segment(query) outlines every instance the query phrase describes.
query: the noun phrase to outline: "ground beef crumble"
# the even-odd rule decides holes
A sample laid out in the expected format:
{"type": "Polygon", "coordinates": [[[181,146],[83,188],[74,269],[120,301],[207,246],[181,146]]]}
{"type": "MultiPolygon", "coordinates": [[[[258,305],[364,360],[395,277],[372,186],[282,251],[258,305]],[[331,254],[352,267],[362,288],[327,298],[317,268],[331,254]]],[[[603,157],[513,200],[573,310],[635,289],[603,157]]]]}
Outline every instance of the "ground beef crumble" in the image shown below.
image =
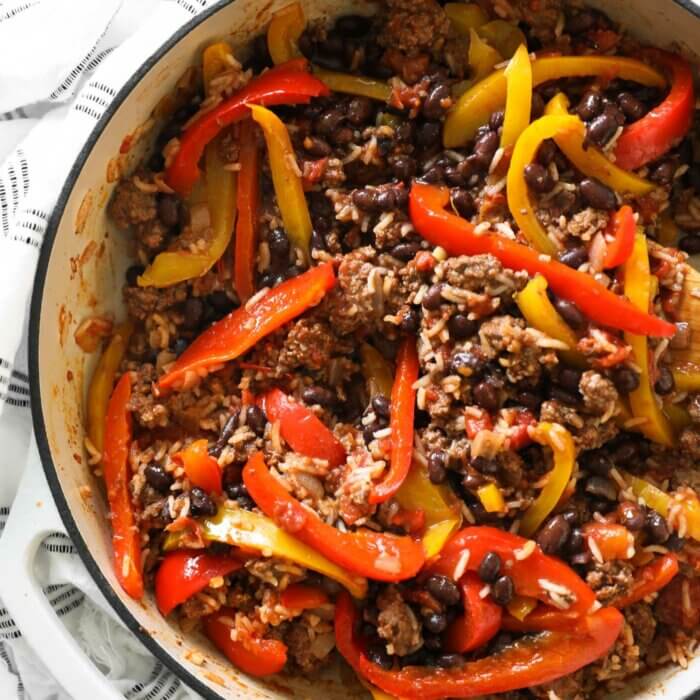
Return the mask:
{"type": "Polygon", "coordinates": [[[377,597],[377,605],[379,610],[377,631],[380,637],[385,640],[388,652],[400,656],[405,656],[414,652],[421,648],[423,642],[421,627],[415,614],[411,608],[403,599],[398,589],[394,586],[389,586],[377,597]]]}

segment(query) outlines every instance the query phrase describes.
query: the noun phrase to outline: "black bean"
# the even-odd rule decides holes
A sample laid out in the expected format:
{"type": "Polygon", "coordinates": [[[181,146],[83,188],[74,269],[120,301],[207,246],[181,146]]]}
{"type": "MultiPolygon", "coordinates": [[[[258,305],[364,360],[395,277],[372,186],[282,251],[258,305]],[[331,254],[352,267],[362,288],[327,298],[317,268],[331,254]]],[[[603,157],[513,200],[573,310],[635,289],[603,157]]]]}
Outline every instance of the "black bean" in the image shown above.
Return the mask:
{"type": "Polygon", "coordinates": [[[494,459],[489,459],[479,455],[471,460],[471,466],[483,474],[494,476],[500,471],[500,465],[498,461],[494,459]]]}
{"type": "Polygon", "coordinates": [[[349,144],[353,140],[354,136],[353,131],[350,127],[341,127],[331,135],[331,139],[334,144],[339,145],[349,144]]]}
{"type": "Polygon", "coordinates": [[[700,236],[696,235],[686,235],[680,239],[678,244],[680,249],[689,254],[694,255],[700,253],[700,236]]]}
{"type": "Polygon", "coordinates": [[[451,191],[451,201],[458,214],[464,218],[470,218],[475,213],[476,209],[473,197],[467,190],[458,188],[456,188],[451,191]]]}
{"type": "Polygon", "coordinates": [[[431,482],[435,484],[439,484],[445,481],[447,474],[446,466],[447,462],[447,458],[446,453],[442,450],[438,449],[431,452],[428,458],[428,475],[431,482]]]}
{"type": "Polygon", "coordinates": [[[620,523],[633,532],[641,530],[644,526],[646,522],[645,513],[638,504],[631,501],[621,503],[618,507],[618,511],[620,523]]]}
{"type": "Polygon", "coordinates": [[[426,589],[440,602],[448,606],[457,605],[461,600],[461,594],[457,585],[449,578],[442,575],[434,574],[427,579],[425,585],[426,589]]]}
{"type": "Polygon", "coordinates": [[[570,560],[572,565],[577,566],[584,566],[590,563],[592,559],[591,551],[583,551],[573,555],[570,560]]]}
{"type": "Polygon", "coordinates": [[[247,510],[250,510],[255,507],[255,503],[250,496],[246,486],[242,483],[228,483],[225,487],[225,491],[228,498],[237,502],[239,506],[247,510]]]}
{"type": "Polygon", "coordinates": [[[622,111],[629,121],[635,121],[644,116],[647,110],[645,106],[642,102],[629,92],[622,92],[617,97],[617,101],[622,111]]]}
{"type": "Polygon", "coordinates": [[[422,300],[422,305],[426,310],[433,311],[439,309],[443,301],[441,296],[442,284],[436,284],[431,286],[425,294],[422,300]]]}
{"type": "Polygon", "coordinates": [[[588,10],[582,10],[567,18],[565,25],[565,30],[571,34],[579,34],[587,31],[593,28],[596,19],[594,14],[588,10]]]}
{"type": "Polygon", "coordinates": [[[496,411],[500,406],[500,396],[497,388],[491,380],[487,378],[474,386],[472,393],[475,403],[482,408],[490,412],[496,411]]]}
{"type": "Polygon", "coordinates": [[[524,174],[527,185],[533,190],[538,193],[543,193],[550,192],[553,188],[555,183],[548,170],[548,169],[536,162],[534,162],[527,165],[524,170],[524,174]]]}
{"type": "Polygon", "coordinates": [[[557,378],[557,383],[565,389],[573,393],[578,393],[579,385],[582,374],[580,370],[568,367],[562,367],[558,373],[557,378]]]}
{"type": "Polygon", "coordinates": [[[141,265],[132,265],[127,269],[126,274],[126,280],[128,286],[138,286],[138,278],[145,271],[145,267],[141,265]]]}
{"type": "Polygon", "coordinates": [[[433,634],[438,634],[444,631],[447,626],[448,622],[446,615],[442,613],[432,612],[423,618],[423,627],[433,634]]]}
{"type": "Polygon", "coordinates": [[[189,495],[190,499],[190,512],[195,517],[209,517],[215,515],[217,511],[216,503],[199,487],[193,487],[190,491],[189,495]]]}
{"type": "Polygon", "coordinates": [[[306,151],[312,156],[321,157],[329,156],[332,151],[330,144],[322,138],[315,136],[309,136],[304,139],[303,145],[306,151]]]}
{"type": "Polygon", "coordinates": [[[583,464],[586,470],[602,476],[607,475],[614,466],[614,464],[610,456],[604,451],[604,450],[599,449],[586,452],[583,455],[583,464]]]}
{"type": "Polygon", "coordinates": [[[390,399],[382,394],[377,394],[372,400],[371,404],[375,414],[387,419],[390,418],[391,408],[390,399]]]}
{"type": "Polygon", "coordinates": [[[489,125],[490,129],[496,132],[503,126],[504,118],[504,112],[501,110],[491,113],[489,121],[489,125]]]}
{"type": "Polygon", "coordinates": [[[303,273],[304,269],[296,265],[291,265],[293,266],[288,267],[284,274],[284,279],[291,279],[303,273]]]}
{"type": "Polygon", "coordinates": [[[492,585],[491,594],[492,598],[500,605],[505,606],[511,601],[515,593],[513,581],[509,576],[503,575],[496,580],[492,585]]]}
{"type": "Polygon", "coordinates": [[[441,635],[424,634],[424,646],[428,649],[434,651],[440,651],[443,647],[443,643],[441,635]]]}
{"type": "Polygon", "coordinates": [[[465,662],[462,655],[455,653],[445,653],[435,657],[435,665],[436,665],[442,668],[451,668],[463,666],[465,662]]]}
{"type": "Polygon", "coordinates": [[[566,250],[559,254],[558,258],[560,262],[574,269],[578,268],[583,264],[588,261],[588,252],[586,248],[582,246],[577,246],[566,250]]]}
{"type": "Polygon", "coordinates": [[[242,483],[242,466],[239,464],[230,464],[225,467],[222,478],[224,489],[242,483]]]}
{"type": "Polygon", "coordinates": [[[369,98],[361,96],[356,96],[351,99],[347,109],[347,119],[354,125],[359,126],[365,124],[371,119],[373,112],[373,106],[371,101],[369,98]]]}
{"type": "Polygon", "coordinates": [[[412,260],[420,249],[419,243],[409,243],[405,242],[395,245],[390,251],[392,256],[397,259],[406,262],[412,260]]]}
{"type": "Polygon", "coordinates": [[[571,533],[571,527],[563,515],[558,514],[547,521],[538,534],[536,540],[541,549],[547,554],[555,554],[559,553],[566,543],[571,533]]]}
{"type": "Polygon", "coordinates": [[[586,133],[586,143],[592,143],[601,147],[605,145],[615,134],[620,125],[618,115],[622,116],[618,109],[611,105],[607,105],[602,113],[591,121],[588,126],[586,133]]]}
{"type": "Polygon", "coordinates": [[[209,451],[211,455],[218,458],[226,445],[238,426],[239,422],[239,413],[236,411],[228,417],[215,444],[209,451]]]}
{"type": "Polygon", "coordinates": [[[172,350],[178,358],[186,349],[189,345],[189,341],[185,338],[180,337],[180,338],[175,339],[174,344],[173,342],[172,350]]]}
{"type": "Polygon", "coordinates": [[[670,531],[665,519],[657,512],[653,510],[649,510],[646,517],[646,528],[653,543],[658,544],[662,544],[668,540],[670,535],[670,531]]]}
{"type": "Polygon", "coordinates": [[[447,184],[452,187],[460,187],[466,185],[466,180],[459,166],[448,166],[444,168],[444,176],[447,184]]]}
{"type": "Polygon", "coordinates": [[[408,205],[409,197],[409,193],[407,188],[401,187],[395,187],[394,191],[396,198],[396,203],[397,207],[402,208],[406,207],[408,205]]]}
{"type": "Polygon", "coordinates": [[[420,323],[419,313],[415,308],[411,307],[403,313],[398,327],[405,333],[417,333],[420,323]]]}
{"type": "Polygon", "coordinates": [[[459,340],[467,338],[476,333],[478,326],[477,322],[469,319],[466,315],[457,313],[450,318],[447,325],[450,335],[453,339],[459,340]]]}
{"type": "Polygon", "coordinates": [[[554,400],[569,406],[577,406],[579,403],[579,396],[558,386],[551,386],[549,390],[550,397],[554,400]]]}
{"type": "Polygon", "coordinates": [[[323,113],[316,122],[316,131],[324,136],[332,136],[338,129],[344,118],[344,116],[339,109],[330,109],[323,113]]]}
{"type": "Polygon", "coordinates": [[[207,302],[214,308],[216,312],[222,315],[230,313],[236,305],[233,300],[229,297],[225,291],[221,290],[216,290],[207,297],[207,302]]]}
{"type": "Polygon", "coordinates": [[[668,395],[674,390],[675,386],[674,378],[672,373],[667,367],[660,367],[657,378],[654,385],[655,392],[660,395],[668,395]]]}
{"type": "Polygon", "coordinates": [[[183,327],[188,330],[196,330],[202,321],[204,314],[204,304],[201,298],[195,297],[191,297],[185,300],[183,308],[183,327]]]}
{"type": "Polygon", "coordinates": [[[394,189],[387,189],[382,191],[377,195],[376,202],[377,206],[381,211],[388,212],[393,210],[396,206],[396,195],[394,189]]]}
{"type": "Polygon", "coordinates": [[[677,163],[672,160],[668,159],[661,162],[653,168],[649,176],[649,179],[658,184],[663,185],[667,185],[671,183],[675,172],[677,168],[677,163]]]}
{"type": "Polygon", "coordinates": [[[408,181],[415,175],[417,167],[415,159],[409,155],[403,154],[389,157],[389,164],[391,168],[393,176],[397,179],[403,181],[408,181]]]}
{"type": "Polygon", "coordinates": [[[424,100],[422,107],[422,113],[425,118],[429,120],[439,120],[444,114],[451,102],[450,95],[451,95],[449,87],[443,83],[439,83],[432,87],[424,100]]]}
{"type": "Polygon", "coordinates": [[[367,651],[367,658],[373,663],[378,665],[385,670],[390,670],[393,666],[392,658],[388,655],[385,649],[382,645],[371,645],[367,651]]]}
{"type": "Polygon", "coordinates": [[[477,570],[479,576],[485,583],[494,583],[499,578],[502,567],[502,561],[499,555],[495,552],[489,551],[484,556],[477,570]]]}
{"type": "Polygon", "coordinates": [[[600,93],[596,90],[589,90],[585,92],[575,110],[579,117],[585,121],[590,121],[600,114],[603,108],[603,103],[600,93]]]}
{"type": "Polygon", "coordinates": [[[450,364],[450,370],[452,373],[467,377],[477,375],[483,371],[485,367],[484,361],[473,353],[469,352],[458,352],[451,357],[450,364]]]}
{"type": "Polygon", "coordinates": [[[638,388],[640,383],[640,378],[638,373],[628,367],[621,367],[612,371],[611,378],[617,390],[622,394],[628,394],[638,388]]]}
{"type": "Polygon", "coordinates": [[[399,657],[399,662],[402,668],[409,666],[422,666],[431,665],[433,661],[433,656],[429,651],[424,648],[422,648],[417,651],[402,657],[399,657]]]}
{"type": "Polygon", "coordinates": [[[157,208],[158,210],[158,217],[167,228],[172,228],[178,225],[180,218],[180,200],[176,195],[168,194],[161,194],[158,198],[157,208]]]}
{"type": "Polygon", "coordinates": [[[542,396],[532,391],[519,391],[514,397],[515,402],[526,408],[534,411],[537,410],[542,402],[542,396]]]}
{"type": "Polygon", "coordinates": [[[605,477],[599,476],[592,476],[586,481],[585,488],[585,493],[610,501],[617,501],[617,489],[615,483],[611,480],[605,477]]]}
{"type": "Polygon", "coordinates": [[[309,405],[314,405],[316,404],[327,407],[332,407],[336,401],[336,396],[334,392],[324,387],[317,385],[312,385],[304,389],[302,393],[302,400],[309,405]]]}
{"type": "Polygon", "coordinates": [[[499,139],[496,132],[489,130],[479,137],[475,143],[473,151],[474,162],[481,170],[487,170],[499,145],[499,139]]]}
{"type": "Polygon", "coordinates": [[[433,165],[425,171],[421,177],[423,181],[430,184],[434,184],[442,182],[444,179],[444,168],[440,165],[433,165]]]}
{"type": "Polygon", "coordinates": [[[441,137],[441,124],[438,122],[424,122],[417,128],[416,140],[418,145],[424,148],[428,148],[437,144],[441,137]]]}
{"type": "Polygon", "coordinates": [[[580,183],[580,189],[581,195],[585,203],[589,206],[596,209],[608,211],[616,209],[617,205],[617,199],[613,190],[608,187],[597,180],[592,178],[584,178],[580,183]]]}
{"type": "Polygon", "coordinates": [[[264,432],[267,421],[266,415],[262,408],[254,405],[249,405],[246,410],[246,424],[256,435],[261,436],[264,432]]]}
{"type": "Polygon", "coordinates": [[[378,192],[374,189],[368,189],[358,189],[353,191],[352,196],[352,201],[355,206],[365,211],[377,211],[379,207],[377,203],[378,192]]]}
{"type": "Polygon", "coordinates": [[[341,36],[362,39],[367,37],[371,29],[371,18],[360,15],[345,15],[338,18],[335,23],[335,28],[341,36]]]}
{"type": "Polygon", "coordinates": [[[685,545],[685,540],[673,532],[665,543],[665,547],[671,551],[676,552],[680,551],[685,545]]]}
{"type": "Polygon", "coordinates": [[[569,525],[576,525],[579,521],[579,513],[575,510],[569,510],[561,513],[562,516],[566,521],[569,525]]]}
{"type": "Polygon", "coordinates": [[[574,528],[571,533],[566,546],[567,551],[571,553],[576,553],[582,551],[585,545],[585,538],[582,530],[578,528],[574,528]]]}
{"type": "Polygon", "coordinates": [[[580,330],[584,328],[586,324],[586,318],[574,303],[565,299],[555,297],[553,301],[554,307],[568,325],[575,330],[580,330]]]}
{"type": "Polygon", "coordinates": [[[530,120],[533,121],[541,117],[544,113],[546,105],[543,96],[538,92],[533,92],[532,97],[531,107],[530,120]]]}
{"type": "Polygon", "coordinates": [[[627,464],[632,463],[637,460],[639,456],[637,443],[631,439],[627,439],[620,442],[614,450],[612,455],[612,459],[615,464],[627,464]]]}
{"type": "Polygon", "coordinates": [[[144,472],[147,483],[155,490],[161,493],[168,493],[173,482],[173,477],[161,465],[154,463],[150,463],[145,468],[144,472]]]}
{"type": "Polygon", "coordinates": [[[312,249],[321,250],[326,250],[326,244],[324,236],[322,232],[318,228],[316,223],[314,227],[311,234],[311,245],[312,249]]]}
{"type": "Polygon", "coordinates": [[[474,491],[484,484],[485,479],[479,474],[474,472],[468,472],[463,478],[461,482],[463,488],[469,491],[474,491]]]}
{"type": "Polygon", "coordinates": [[[538,149],[537,160],[542,166],[548,166],[554,159],[558,150],[554,141],[550,139],[544,141],[538,149]]]}

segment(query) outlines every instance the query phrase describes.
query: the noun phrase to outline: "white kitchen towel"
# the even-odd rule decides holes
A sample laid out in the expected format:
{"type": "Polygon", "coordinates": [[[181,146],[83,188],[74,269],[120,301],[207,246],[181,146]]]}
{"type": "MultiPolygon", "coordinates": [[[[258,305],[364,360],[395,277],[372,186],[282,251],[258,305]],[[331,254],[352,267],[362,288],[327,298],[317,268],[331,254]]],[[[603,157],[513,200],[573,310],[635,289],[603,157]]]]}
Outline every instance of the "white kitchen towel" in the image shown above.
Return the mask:
{"type": "MultiPolygon", "coordinates": [[[[133,73],[173,32],[217,0],[0,0],[0,269],[0,443],[3,449],[0,464],[0,536],[9,513],[32,439],[27,364],[27,321],[29,301],[39,252],[51,212],[71,166],[90,133],[118,91],[133,73]]],[[[197,697],[155,660],[129,632],[95,606],[72,582],[85,580],[87,575],[69,539],[58,533],[45,541],[37,562],[47,597],[70,631],[94,661],[129,700],[180,700],[197,697]]],[[[0,698],[31,700],[83,700],[68,698],[22,639],[22,634],[0,602],[0,698]]]]}

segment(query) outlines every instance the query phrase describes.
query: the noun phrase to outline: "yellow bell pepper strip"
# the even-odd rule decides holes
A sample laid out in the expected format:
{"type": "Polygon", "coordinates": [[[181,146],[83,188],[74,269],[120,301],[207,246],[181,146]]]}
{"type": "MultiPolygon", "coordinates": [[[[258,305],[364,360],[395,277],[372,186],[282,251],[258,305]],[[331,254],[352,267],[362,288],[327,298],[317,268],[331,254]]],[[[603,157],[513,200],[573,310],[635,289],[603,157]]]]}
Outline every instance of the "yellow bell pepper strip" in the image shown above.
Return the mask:
{"type": "MultiPolygon", "coordinates": [[[[546,82],[569,77],[599,76],[608,79],[616,78],[636,82],[646,86],[663,88],[666,83],[664,76],[652,67],[638,60],[616,56],[559,56],[539,58],[532,62],[533,80],[533,88],[546,82]]],[[[503,109],[506,97],[506,80],[503,70],[498,70],[474,86],[460,98],[446,118],[443,133],[443,142],[446,148],[462,147],[473,139],[478,128],[487,123],[493,112],[503,109]]]]}
{"type": "MultiPolygon", "coordinates": [[[[633,416],[647,419],[637,427],[650,440],[668,446],[674,445],[674,434],[670,424],[657,402],[650,370],[650,360],[647,339],[643,336],[625,333],[625,340],[632,348],[635,361],[641,372],[639,387],[629,394],[630,405],[633,416]]],[[[651,276],[646,239],[643,234],[636,233],[633,251],[623,268],[624,272],[624,293],[631,303],[641,310],[647,311],[651,304],[651,276]]]]}
{"type": "Polygon", "coordinates": [[[232,67],[231,59],[233,55],[232,49],[227,42],[222,41],[209,45],[204,49],[202,59],[202,77],[206,94],[208,95],[210,91],[210,84],[213,79],[232,67]]]}
{"type": "Polygon", "coordinates": [[[268,27],[267,38],[268,49],[272,60],[275,65],[285,62],[300,55],[297,42],[305,27],[305,17],[300,3],[295,2],[275,12],[268,27]]]}
{"type": "Polygon", "coordinates": [[[390,398],[393,385],[393,372],[390,364],[381,354],[377,349],[367,343],[362,343],[360,350],[361,363],[362,371],[366,381],[368,390],[371,398],[380,395],[390,398]]]}
{"type": "Polygon", "coordinates": [[[287,128],[277,115],[264,107],[251,104],[252,117],[262,128],[267,146],[271,172],[276,198],[287,234],[292,243],[302,252],[305,260],[309,260],[309,247],[312,229],[311,219],[303,189],[301,177],[287,128]]]}
{"type": "Polygon", "coordinates": [[[672,372],[673,374],[675,387],[678,392],[700,392],[700,367],[693,364],[684,364],[684,365],[674,368],[672,372]]]}
{"type": "Polygon", "coordinates": [[[473,28],[469,30],[470,42],[468,56],[468,62],[471,69],[471,83],[480,81],[492,72],[495,65],[502,62],[503,58],[499,52],[480,37],[473,28]]]}
{"type": "Polygon", "coordinates": [[[525,36],[521,30],[516,25],[504,20],[495,20],[476,27],[477,34],[485,40],[501,54],[506,59],[510,59],[521,45],[527,46],[527,41],[525,36]]]}
{"type": "Polygon", "coordinates": [[[483,9],[475,3],[471,3],[454,2],[444,4],[444,10],[449,19],[452,26],[456,32],[467,37],[471,29],[475,29],[487,23],[489,18],[483,9]]]}
{"type": "Polygon", "coordinates": [[[500,145],[505,149],[513,147],[521,134],[525,131],[530,122],[532,95],[532,71],[530,58],[525,44],[521,44],[515,52],[504,72],[507,85],[507,92],[503,126],[500,145]]]}
{"type": "Polygon", "coordinates": [[[502,493],[497,485],[492,482],[477,489],[477,495],[486,512],[491,513],[505,513],[507,509],[502,493]]]}
{"type": "Polygon", "coordinates": [[[509,209],[522,233],[535,248],[542,253],[552,256],[556,255],[556,248],[538,219],[531,200],[524,174],[525,168],[534,161],[539,147],[544,141],[557,135],[579,129],[579,119],[573,116],[552,116],[543,116],[531,124],[523,131],[514,148],[507,176],[507,196],[509,209]]]}
{"type": "Polygon", "coordinates": [[[324,69],[314,65],[313,70],[314,75],[318,78],[332,91],[346,94],[350,94],[367,97],[378,101],[389,102],[392,94],[392,89],[388,83],[364,76],[348,74],[324,69]]]}
{"type": "Polygon", "coordinates": [[[462,520],[461,511],[454,495],[449,486],[433,484],[429,479],[426,468],[414,462],[406,478],[394,497],[401,507],[407,510],[422,510],[425,515],[425,531],[422,541],[426,559],[436,556],[441,550],[451,535],[460,527],[462,520]]]}
{"type": "Polygon", "coordinates": [[[132,322],[125,322],[116,328],[96,367],[92,376],[87,395],[87,421],[87,434],[94,447],[101,453],[104,446],[104,430],[105,418],[110,395],[112,391],[116,374],[124,357],[133,328],[132,322]]]}
{"type": "Polygon", "coordinates": [[[560,351],[561,356],[570,364],[581,369],[587,368],[588,364],[584,356],[576,350],[578,339],[572,329],[565,323],[552,304],[547,295],[547,281],[543,276],[538,274],[528,282],[524,289],[516,295],[515,300],[521,312],[529,325],[554,339],[566,344],[569,349],[560,351]]]}
{"type": "Polygon", "coordinates": [[[576,452],[572,437],[568,430],[558,424],[542,422],[532,432],[532,437],[536,442],[551,447],[554,457],[554,466],[548,476],[548,480],[537,498],[524,514],[519,529],[520,534],[526,537],[533,535],[556,506],[570,481],[576,463],[576,452]]]}
{"type": "MultiPolygon", "coordinates": [[[[656,187],[653,183],[619,167],[598,149],[590,145],[584,147],[585,131],[585,125],[581,122],[579,128],[554,137],[555,142],[572,164],[583,173],[600,181],[615,191],[621,193],[627,193],[637,196],[643,196],[653,191],[656,187]]],[[[550,100],[545,109],[545,115],[568,115],[569,101],[564,93],[559,93],[550,100]]]]}
{"type": "MultiPolygon", "coordinates": [[[[219,542],[249,550],[261,552],[266,556],[276,556],[294,562],[336,581],[346,588],[354,597],[361,598],[365,596],[367,591],[367,581],[363,577],[355,576],[330,561],[325,557],[279,527],[267,516],[227,504],[220,507],[216,515],[208,518],[198,520],[204,539],[208,542],[219,542]]],[[[182,532],[169,532],[163,545],[166,551],[180,548],[182,544],[182,532]]]]}
{"type": "Polygon", "coordinates": [[[692,421],[689,412],[681,406],[670,402],[664,402],[663,411],[667,417],[675,433],[680,434],[682,430],[690,425],[692,421]]]}
{"type": "Polygon", "coordinates": [[[515,595],[507,605],[508,613],[519,621],[523,621],[538,605],[538,600],[534,598],[530,597],[515,595]]]}

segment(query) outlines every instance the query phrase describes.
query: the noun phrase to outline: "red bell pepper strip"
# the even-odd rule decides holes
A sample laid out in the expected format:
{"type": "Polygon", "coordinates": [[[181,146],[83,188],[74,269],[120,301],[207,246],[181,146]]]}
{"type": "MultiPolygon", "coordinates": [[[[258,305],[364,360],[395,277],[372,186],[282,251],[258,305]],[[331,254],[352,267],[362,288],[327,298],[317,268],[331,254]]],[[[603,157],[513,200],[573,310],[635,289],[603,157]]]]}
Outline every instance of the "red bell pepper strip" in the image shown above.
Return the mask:
{"type": "Polygon", "coordinates": [[[306,59],[294,59],[270,69],[251,81],[237,92],[216,107],[202,115],[187,128],[181,136],[179,149],[172,162],[166,171],[166,183],[183,197],[188,195],[200,175],[198,164],[206,146],[210,142],[226,127],[249,116],[250,112],[246,105],[250,103],[269,106],[274,105],[308,103],[311,98],[328,95],[329,91],[325,84],[308,72],[306,59]]]}
{"type": "Polygon", "coordinates": [[[593,521],[588,523],[582,528],[583,534],[587,542],[593,540],[599,551],[604,561],[620,559],[630,559],[634,554],[634,538],[629,530],[620,524],[593,521]]]}
{"type": "Polygon", "coordinates": [[[607,244],[606,254],[603,263],[603,267],[607,269],[619,266],[626,262],[633,250],[636,230],[636,224],[632,208],[628,205],[624,205],[617,211],[611,219],[608,228],[608,233],[613,236],[613,240],[607,244]]]}
{"type": "Polygon", "coordinates": [[[615,159],[616,165],[626,170],[635,170],[659,158],[679,142],[691,128],[695,107],[695,100],[692,70],[688,62],[679,55],[655,49],[651,49],[644,53],[654,62],[670,74],[671,89],[665,100],[642,118],[625,128],[617,142],[615,150],[615,159]]]}
{"type": "Polygon", "coordinates": [[[178,606],[197,593],[207,587],[213,578],[225,576],[242,567],[241,562],[229,556],[216,555],[194,550],[179,550],[167,554],[160,565],[155,577],[155,593],[158,609],[165,617],[178,606]]]}
{"type": "Polygon", "coordinates": [[[241,123],[240,132],[240,152],[239,161],[241,166],[238,177],[237,202],[238,215],[236,224],[234,250],[234,286],[242,303],[246,302],[254,293],[254,266],[259,204],[260,155],[256,137],[256,127],[253,121],[249,119],[241,123]]]}
{"type": "Polygon", "coordinates": [[[301,584],[292,584],[285,589],[280,595],[280,603],[286,608],[293,610],[315,609],[329,603],[329,597],[325,592],[316,586],[301,584]]]}
{"type": "Polygon", "coordinates": [[[262,453],[258,452],[249,459],[243,471],[243,481],[249,493],[259,508],[279,526],[347,571],[381,581],[399,581],[413,577],[421,568],[425,559],[422,545],[409,537],[364,530],[352,532],[343,532],[326,523],[287,492],[280,482],[271,475],[265,463],[262,453]]]}
{"type": "Polygon", "coordinates": [[[515,690],[545,683],[572,673],[604,655],[614,643],[622,627],[624,617],[614,608],[605,608],[581,619],[575,630],[546,632],[536,637],[520,640],[499,653],[450,669],[409,666],[401,670],[385,670],[372,662],[364,655],[361,641],[355,638],[359,615],[349,595],[343,591],[336,601],[335,626],[336,646],[341,654],[358,674],[391,695],[409,700],[441,700],[446,697],[465,698],[515,690]]]}
{"type": "Polygon", "coordinates": [[[392,388],[390,417],[391,439],[390,469],[382,482],[375,484],[369,498],[371,504],[383,503],[396,493],[407,476],[411,465],[413,453],[415,404],[416,391],[413,385],[418,380],[419,368],[415,337],[409,337],[404,339],[398,351],[396,362],[396,372],[392,388]]]}
{"type": "Polygon", "coordinates": [[[204,618],[204,629],[207,636],[234,665],[242,671],[252,676],[258,677],[279,673],[284,667],[287,660],[287,646],[280,640],[249,637],[244,640],[231,640],[232,626],[226,623],[235,619],[235,610],[228,608],[222,608],[212,615],[204,618]]]}
{"type": "Polygon", "coordinates": [[[464,614],[456,619],[446,631],[445,642],[446,649],[451,652],[464,653],[474,650],[482,646],[495,636],[500,628],[504,609],[489,597],[483,598],[479,595],[485,584],[476,573],[469,571],[462,578],[459,583],[461,589],[464,614]]]}
{"type": "Polygon", "coordinates": [[[678,558],[673,554],[669,553],[661,556],[637,571],[634,581],[629,591],[624,595],[612,601],[612,605],[617,608],[624,608],[641,600],[665,587],[675,576],[679,570],[678,558]]]}
{"type": "Polygon", "coordinates": [[[519,633],[560,630],[570,630],[575,629],[583,618],[574,612],[558,610],[545,605],[540,605],[522,620],[520,620],[510,615],[504,615],[502,622],[502,629],[519,633]]]}
{"type": "Polygon", "coordinates": [[[136,522],[130,497],[129,486],[128,456],[132,435],[132,417],[127,407],[131,394],[131,377],[129,373],[124,373],[113,391],[108,403],[105,421],[102,468],[105,480],[110,511],[110,517],[116,577],[125,591],[133,598],[140,599],[144,592],[141,557],[140,534],[136,522]]]}
{"type": "Polygon", "coordinates": [[[200,488],[206,492],[218,494],[222,492],[222,471],[216,459],[208,454],[208,444],[206,438],[195,441],[179,452],[172,458],[181,463],[191,484],[200,488]]]}
{"type": "Polygon", "coordinates": [[[264,337],[318,303],[335,283],[335,276],[332,263],[325,263],[287,281],[272,289],[252,305],[240,307],[202,333],[180,356],[169,371],[158,381],[159,390],[166,390],[185,380],[188,375],[194,376],[205,372],[211,367],[239,357],[264,337]]]}
{"type": "Polygon", "coordinates": [[[278,389],[272,389],[262,397],[261,404],[269,420],[273,422],[279,421],[281,435],[294,451],[308,457],[326,460],[332,468],[344,464],[346,457],[345,450],[340,442],[318,417],[307,407],[289,397],[278,389]]]}
{"type": "Polygon", "coordinates": [[[516,593],[521,596],[535,598],[549,605],[556,604],[566,600],[569,604],[566,609],[580,615],[588,613],[596,600],[594,591],[568,566],[558,559],[544,554],[538,546],[524,559],[516,559],[516,551],[523,552],[524,545],[531,546],[525,538],[489,526],[475,526],[465,528],[455,534],[445,546],[437,559],[430,563],[427,568],[432,573],[438,573],[455,578],[455,570],[459,577],[464,570],[476,571],[487,552],[495,552],[501,558],[503,569],[512,578],[516,593]],[[552,590],[560,592],[553,598],[552,590]]]}
{"type": "Polygon", "coordinates": [[[639,335],[661,337],[671,337],[675,332],[675,325],[640,310],[623,297],[614,294],[587,274],[574,270],[527,246],[494,234],[475,234],[472,223],[444,210],[449,201],[449,189],[415,182],[411,189],[409,206],[412,223],[420,235],[433,244],[441,246],[451,255],[493,254],[507,268],[526,271],[531,275],[542,274],[555,294],[576,304],[583,313],[595,322],[639,335]]]}

